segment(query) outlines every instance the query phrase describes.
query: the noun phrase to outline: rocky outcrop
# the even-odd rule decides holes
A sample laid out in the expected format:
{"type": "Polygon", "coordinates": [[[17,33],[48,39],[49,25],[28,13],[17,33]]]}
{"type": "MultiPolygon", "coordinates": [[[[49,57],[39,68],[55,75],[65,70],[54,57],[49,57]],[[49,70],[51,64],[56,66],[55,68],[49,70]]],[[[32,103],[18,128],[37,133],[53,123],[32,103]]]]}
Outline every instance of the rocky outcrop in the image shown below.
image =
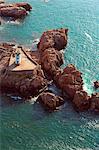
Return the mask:
{"type": "Polygon", "coordinates": [[[50,30],[43,33],[40,39],[40,41],[38,45],[38,49],[41,51],[43,51],[49,48],[54,48],[58,50],[60,50],[64,49],[67,44],[67,35],[68,29],[57,29],[55,30],[50,30]]]}
{"type": "Polygon", "coordinates": [[[53,78],[59,68],[63,63],[63,57],[62,52],[58,51],[64,49],[67,44],[67,35],[68,29],[64,29],[60,28],[62,29],[50,30],[43,33],[40,39],[40,42],[38,44],[38,48],[40,55],[40,59],[42,67],[46,73],[52,77],[53,78]]]}
{"type": "MultiPolygon", "coordinates": [[[[34,74],[27,72],[27,75],[26,73],[16,74],[18,73],[13,74],[15,73],[8,73],[4,75],[1,76],[1,89],[4,91],[17,93],[24,97],[34,96],[38,94],[42,88],[44,88],[46,85],[46,80],[43,78],[45,77],[43,77],[37,73],[38,71],[37,69],[36,72],[34,74]]],[[[39,71],[40,73],[40,70],[39,71]]]]}
{"type": "Polygon", "coordinates": [[[26,16],[27,15],[27,11],[24,9],[17,7],[7,7],[5,8],[1,8],[0,11],[0,15],[4,17],[11,17],[15,19],[21,18],[26,16]]]}
{"type": "Polygon", "coordinates": [[[99,81],[95,81],[94,84],[95,89],[99,88],[99,81]]]}
{"type": "Polygon", "coordinates": [[[61,53],[53,48],[48,48],[50,49],[46,49],[42,54],[41,52],[41,63],[42,67],[47,73],[47,74],[51,75],[52,79],[53,77],[53,76],[55,73],[58,68],[59,70],[59,68],[63,63],[63,57],[62,53],[61,53]]]}
{"type": "Polygon", "coordinates": [[[33,96],[39,93],[41,89],[42,90],[47,84],[47,83],[42,70],[41,69],[39,65],[37,65],[37,67],[32,71],[27,71],[29,70],[25,71],[14,72],[10,70],[9,69],[9,65],[8,67],[10,57],[12,52],[13,52],[17,49],[15,49],[15,45],[11,44],[10,44],[5,43],[0,45],[0,76],[1,74],[0,79],[1,79],[0,82],[0,86],[2,91],[13,92],[18,93],[22,96],[26,97],[33,96]]]}
{"type": "Polygon", "coordinates": [[[25,17],[28,13],[26,12],[29,11],[33,8],[27,3],[15,3],[13,4],[1,4],[0,7],[0,16],[5,17],[10,17],[14,19],[17,19],[25,17]]]}
{"type": "Polygon", "coordinates": [[[99,113],[99,93],[95,93],[94,95],[93,93],[90,99],[91,104],[90,109],[94,111],[98,111],[99,113]]]}
{"type": "Polygon", "coordinates": [[[71,64],[69,65],[66,67],[65,67],[63,71],[59,70],[54,78],[55,81],[59,88],[64,92],[65,92],[69,99],[73,100],[74,96],[77,90],[78,91],[79,91],[83,89],[83,82],[81,74],[81,72],[77,70],[75,66],[71,64]]]}
{"type": "Polygon", "coordinates": [[[45,92],[40,95],[39,96],[37,100],[38,101],[43,105],[45,109],[52,110],[50,111],[56,110],[56,108],[64,104],[64,102],[63,98],[60,97],[55,95],[55,94],[47,92],[45,92]]]}
{"type": "MultiPolygon", "coordinates": [[[[56,29],[58,30],[53,30],[45,32],[44,33],[41,37],[40,41],[38,45],[38,49],[37,52],[26,52],[27,51],[25,48],[25,52],[30,56],[37,62],[37,66],[32,72],[27,71],[19,73],[9,71],[8,65],[9,61],[11,55],[16,49],[14,44],[8,44],[6,43],[0,44],[0,71],[1,79],[0,84],[1,90],[15,92],[19,93],[22,96],[27,97],[31,96],[35,96],[42,92],[47,86],[47,80],[53,80],[57,87],[61,89],[64,98],[70,100],[77,111],[84,111],[88,110],[99,111],[99,93],[93,94],[90,98],[87,93],[87,92],[83,91],[83,86],[82,73],[72,64],[67,65],[64,69],[59,68],[63,63],[63,56],[60,50],[64,48],[66,46],[67,42],[67,29],[56,29]],[[47,77],[46,75],[47,72],[47,77]]],[[[38,100],[44,107],[45,108],[52,111],[56,109],[64,103],[64,100],[60,97],[46,91],[46,92],[43,93],[39,95],[38,100]]],[[[93,83],[97,89],[99,87],[98,82],[93,83]]]]}
{"type": "Polygon", "coordinates": [[[88,92],[82,91],[76,91],[76,92],[73,99],[73,104],[77,111],[85,111],[89,109],[90,107],[90,102],[89,98],[90,98],[87,93],[88,92]]]}
{"type": "MultiPolygon", "coordinates": [[[[10,46],[6,44],[2,46],[4,47],[2,48],[6,48],[7,54],[5,53],[2,54],[1,57],[4,55],[3,59],[1,58],[2,65],[1,66],[2,77],[1,88],[5,90],[8,89],[12,91],[16,91],[22,95],[25,96],[30,95],[34,95],[37,93],[39,93],[39,90],[43,88],[46,84],[46,80],[44,76],[38,75],[38,72],[41,72],[40,68],[39,71],[37,70],[31,74],[28,73],[23,75],[21,74],[15,74],[9,73],[8,69],[7,71],[6,71],[8,64],[10,56],[13,50],[12,46],[8,47],[10,46]],[[9,57],[8,55],[9,52],[9,57]],[[12,79],[14,80],[11,80],[12,79]]],[[[53,78],[60,66],[63,62],[63,58],[62,53],[58,51],[60,49],[54,49],[58,46],[58,42],[57,44],[56,39],[60,41],[61,49],[67,44],[67,29],[59,29],[55,30],[49,31],[49,35],[50,34],[50,32],[54,39],[52,40],[56,43],[54,43],[54,47],[51,47],[42,51],[42,50],[39,49],[37,53],[39,52],[39,54],[37,54],[37,56],[40,56],[38,61],[38,58],[37,60],[44,70],[45,71],[49,74],[50,74],[52,78],[53,78]],[[62,42],[61,40],[62,37],[62,42]]],[[[31,57],[35,57],[36,60],[36,55],[31,55],[33,56],[31,57]]]]}

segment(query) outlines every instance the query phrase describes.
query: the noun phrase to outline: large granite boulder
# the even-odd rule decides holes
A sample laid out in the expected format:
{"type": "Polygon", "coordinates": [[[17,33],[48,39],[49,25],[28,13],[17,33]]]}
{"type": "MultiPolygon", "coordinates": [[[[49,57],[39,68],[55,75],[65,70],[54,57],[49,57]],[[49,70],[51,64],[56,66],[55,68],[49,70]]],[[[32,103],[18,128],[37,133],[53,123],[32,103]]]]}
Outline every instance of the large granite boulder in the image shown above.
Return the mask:
{"type": "Polygon", "coordinates": [[[99,113],[99,93],[94,93],[96,94],[92,94],[91,99],[90,97],[91,105],[90,109],[94,111],[98,111],[99,113]]]}
{"type": "Polygon", "coordinates": [[[74,65],[70,64],[62,71],[63,70],[59,70],[54,78],[54,80],[58,86],[62,91],[68,95],[69,99],[73,100],[74,96],[77,90],[78,91],[79,91],[83,89],[83,82],[82,78],[81,74],[82,75],[80,71],[78,71],[74,65]]]}
{"type": "Polygon", "coordinates": [[[11,17],[16,19],[19,18],[25,17],[27,15],[27,11],[23,8],[19,7],[14,6],[16,7],[11,7],[1,8],[0,11],[0,16],[5,17],[11,17]]]}
{"type": "Polygon", "coordinates": [[[56,110],[56,108],[64,104],[64,102],[63,98],[60,97],[55,95],[55,94],[47,92],[43,92],[45,93],[40,94],[37,100],[38,101],[43,105],[45,109],[51,110],[53,110],[51,111],[56,110]]]}
{"type": "Polygon", "coordinates": [[[41,62],[42,68],[48,73],[46,74],[54,75],[56,71],[63,63],[63,57],[62,53],[61,53],[53,48],[48,48],[50,49],[46,49],[41,55],[41,62]]]}
{"type": "Polygon", "coordinates": [[[87,93],[88,92],[82,91],[76,91],[76,92],[74,96],[73,102],[74,106],[75,107],[77,111],[84,111],[89,109],[90,107],[90,103],[89,98],[90,98],[87,93]]]}
{"type": "Polygon", "coordinates": [[[57,29],[55,30],[50,30],[43,33],[41,37],[40,41],[38,45],[38,49],[41,51],[43,51],[49,48],[54,48],[58,50],[60,50],[64,49],[67,44],[67,35],[68,29],[57,29]]]}

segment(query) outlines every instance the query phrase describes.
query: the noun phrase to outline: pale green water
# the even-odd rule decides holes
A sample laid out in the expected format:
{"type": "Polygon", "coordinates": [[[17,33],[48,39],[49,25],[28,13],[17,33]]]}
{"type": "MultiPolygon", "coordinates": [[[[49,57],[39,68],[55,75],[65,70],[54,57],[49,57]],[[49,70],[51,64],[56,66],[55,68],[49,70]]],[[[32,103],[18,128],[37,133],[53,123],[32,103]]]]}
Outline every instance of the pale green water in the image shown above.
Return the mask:
{"type": "MultiPolygon", "coordinates": [[[[16,42],[28,45],[32,45],[31,44],[34,38],[39,38],[43,31],[50,29],[64,27],[68,27],[69,31],[68,38],[69,36],[68,45],[64,54],[65,58],[65,62],[64,66],[69,63],[73,63],[83,72],[83,76],[85,84],[85,89],[91,94],[94,90],[92,84],[93,80],[99,80],[99,0],[49,0],[47,4],[42,0],[27,0],[33,7],[33,11],[25,19],[23,23],[19,24],[7,24],[0,26],[0,41],[11,41],[16,40],[16,42]]],[[[57,112],[50,114],[46,114],[42,109],[38,103],[34,105],[29,103],[13,104],[7,104],[8,97],[1,97],[1,102],[4,102],[1,113],[1,128],[0,132],[1,136],[1,150],[80,150],[80,148],[85,150],[89,149],[90,150],[99,150],[99,116],[93,114],[87,113],[83,113],[77,114],[72,108],[70,104],[66,104],[63,109],[57,112]]],[[[16,0],[8,0],[13,2],[16,0]]],[[[22,1],[18,0],[16,1],[22,1]]]]}

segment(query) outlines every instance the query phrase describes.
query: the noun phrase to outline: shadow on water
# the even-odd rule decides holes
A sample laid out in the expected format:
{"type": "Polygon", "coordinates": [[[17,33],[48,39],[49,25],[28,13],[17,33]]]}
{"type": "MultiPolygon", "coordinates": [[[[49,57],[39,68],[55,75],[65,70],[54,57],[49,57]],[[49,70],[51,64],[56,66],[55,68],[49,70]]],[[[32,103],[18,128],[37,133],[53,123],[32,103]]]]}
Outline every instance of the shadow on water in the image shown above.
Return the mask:
{"type": "MultiPolygon", "coordinates": [[[[28,112],[29,110],[32,117],[33,121],[40,120],[42,120],[47,117],[54,117],[60,120],[61,121],[68,121],[68,119],[71,121],[77,121],[92,120],[99,119],[99,112],[96,113],[94,112],[89,111],[85,112],[79,112],[75,111],[75,110],[72,105],[71,102],[67,101],[66,100],[65,104],[60,107],[59,108],[59,109],[53,112],[50,112],[44,109],[42,105],[38,102],[36,102],[33,98],[33,102],[29,101],[24,101],[21,97],[17,96],[13,96],[10,94],[0,94],[0,106],[1,108],[5,108],[13,106],[16,106],[21,104],[23,105],[25,104],[30,106],[27,106],[28,112]]],[[[55,86],[54,88],[50,86],[49,90],[54,93],[57,94],[57,91],[55,86]]],[[[60,96],[61,94],[59,94],[59,91],[58,92],[58,93],[60,96]]]]}
{"type": "Polygon", "coordinates": [[[1,94],[0,92],[0,107],[8,107],[13,105],[17,105],[25,102],[23,100],[21,97],[17,96],[14,95],[14,96],[10,94],[1,94]]]}
{"type": "Polygon", "coordinates": [[[52,113],[47,111],[42,107],[40,103],[36,102],[32,105],[32,115],[33,121],[40,120],[42,120],[46,117],[50,116],[52,113]]]}
{"type": "Polygon", "coordinates": [[[53,118],[60,121],[61,122],[68,122],[68,120],[71,122],[75,122],[76,120],[76,124],[78,122],[82,124],[83,123],[89,121],[94,121],[95,119],[98,120],[99,118],[99,113],[97,113],[89,111],[83,112],[79,112],[75,111],[75,110],[72,106],[70,102],[66,101],[68,102],[64,102],[66,103],[60,107],[59,108],[59,109],[53,112],[46,111],[42,106],[40,103],[35,102],[32,106],[32,115],[33,121],[35,121],[40,120],[40,121],[45,119],[46,118],[53,118]]]}

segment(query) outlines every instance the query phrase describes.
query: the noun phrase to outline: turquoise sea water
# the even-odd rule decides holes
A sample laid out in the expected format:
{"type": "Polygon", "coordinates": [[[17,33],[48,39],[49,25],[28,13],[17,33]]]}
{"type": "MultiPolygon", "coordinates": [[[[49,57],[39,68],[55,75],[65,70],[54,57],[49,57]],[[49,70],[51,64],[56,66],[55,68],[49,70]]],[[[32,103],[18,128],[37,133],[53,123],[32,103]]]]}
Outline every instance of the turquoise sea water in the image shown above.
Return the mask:
{"type": "MultiPolygon", "coordinates": [[[[13,41],[30,46],[35,38],[39,38],[43,31],[50,29],[57,28],[66,27],[69,29],[68,38],[68,45],[66,49],[64,54],[65,60],[63,67],[67,64],[72,63],[76,65],[83,73],[84,84],[84,88],[90,93],[94,92],[92,85],[93,80],[99,80],[99,0],[50,0],[46,3],[42,0],[24,0],[32,4],[33,8],[32,12],[27,16],[23,22],[18,24],[10,23],[4,24],[0,26],[0,41],[13,41]]],[[[43,110],[39,104],[23,103],[19,103],[15,102],[6,96],[1,96],[0,114],[1,120],[1,128],[0,132],[1,138],[1,150],[99,150],[99,116],[94,114],[86,113],[79,113],[75,112],[70,104],[66,103],[64,107],[60,111],[49,114],[43,111],[43,110]]],[[[20,2],[23,0],[6,0],[9,2],[20,2]]]]}

